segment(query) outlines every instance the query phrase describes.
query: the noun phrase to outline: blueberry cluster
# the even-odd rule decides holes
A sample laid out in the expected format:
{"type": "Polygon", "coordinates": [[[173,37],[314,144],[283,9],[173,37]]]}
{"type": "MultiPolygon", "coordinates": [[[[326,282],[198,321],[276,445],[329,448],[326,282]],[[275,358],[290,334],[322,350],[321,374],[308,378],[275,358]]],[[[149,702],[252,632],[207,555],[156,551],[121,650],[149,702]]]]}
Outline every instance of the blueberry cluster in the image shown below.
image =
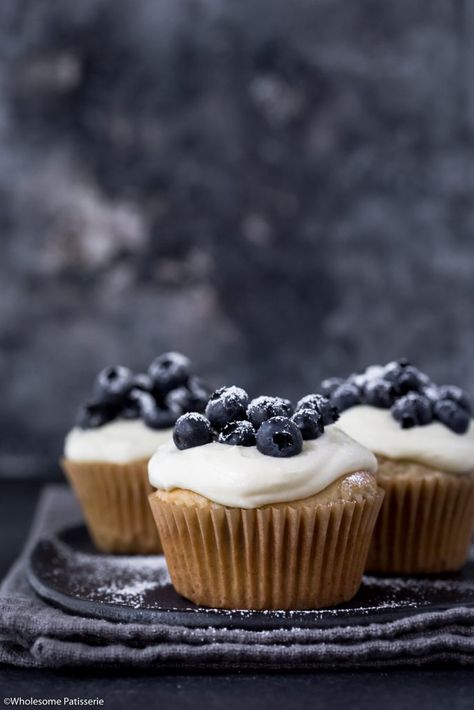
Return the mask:
{"type": "Polygon", "coordinates": [[[188,358],[177,352],[167,352],[154,359],[146,373],[135,373],[123,366],[109,367],[102,370],[97,376],[94,384],[93,399],[80,408],[77,419],[77,425],[84,429],[97,428],[117,418],[128,419],[142,419],[147,426],[154,429],[161,429],[173,426],[182,413],[194,411],[203,412],[209,395],[209,390],[200,379],[191,374],[191,364],[188,358]]]}
{"type": "Polygon", "coordinates": [[[376,407],[390,409],[392,415],[400,424],[402,428],[426,425],[435,420],[440,422],[457,434],[464,434],[469,427],[472,409],[469,397],[461,388],[453,385],[439,386],[432,382],[428,376],[412,365],[405,358],[397,361],[393,361],[384,366],[370,366],[361,374],[352,374],[346,379],[332,377],[321,382],[321,390],[340,411],[359,404],[367,404],[376,407]]]}
{"type": "Polygon", "coordinates": [[[318,394],[310,394],[300,400],[295,409],[289,400],[278,397],[260,396],[250,401],[246,391],[236,386],[218,388],[209,398],[204,414],[188,413],[181,416],[176,422],[173,436],[175,445],[181,450],[207,444],[216,441],[225,444],[250,447],[255,446],[263,454],[275,457],[289,457],[299,454],[302,450],[304,440],[316,439],[323,434],[325,425],[335,422],[339,416],[337,410],[326,397],[318,394]]]}

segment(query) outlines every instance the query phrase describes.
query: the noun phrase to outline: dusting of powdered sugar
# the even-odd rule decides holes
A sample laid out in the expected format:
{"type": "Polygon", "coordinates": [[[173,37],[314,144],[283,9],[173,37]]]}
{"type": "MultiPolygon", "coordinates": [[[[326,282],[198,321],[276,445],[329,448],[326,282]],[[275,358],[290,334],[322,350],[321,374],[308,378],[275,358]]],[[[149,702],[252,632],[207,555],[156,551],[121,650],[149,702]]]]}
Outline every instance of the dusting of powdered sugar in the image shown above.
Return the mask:
{"type": "Polygon", "coordinates": [[[151,580],[136,579],[121,585],[119,581],[113,581],[96,589],[99,596],[106,596],[112,602],[116,604],[121,604],[129,606],[137,607],[142,605],[145,593],[156,588],[156,582],[151,580]]]}
{"type": "Polygon", "coordinates": [[[61,563],[50,570],[52,578],[66,578],[69,592],[77,597],[108,604],[138,608],[147,604],[147,597],[156,594],[157,590],[171,584],[164,555],[134,556],[96,555],[74,550],[62,541],[55,539],[54,544],[61,563]]]}

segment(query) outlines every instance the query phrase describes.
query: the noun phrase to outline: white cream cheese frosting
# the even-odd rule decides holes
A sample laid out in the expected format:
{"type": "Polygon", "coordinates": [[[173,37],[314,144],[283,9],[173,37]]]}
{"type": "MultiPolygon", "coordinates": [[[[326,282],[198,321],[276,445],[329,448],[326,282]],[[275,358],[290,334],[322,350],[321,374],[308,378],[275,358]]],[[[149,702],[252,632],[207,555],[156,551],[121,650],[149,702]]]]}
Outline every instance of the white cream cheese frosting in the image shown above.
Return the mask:
{"type": "Polygon", "coordinates": [[[228,507],[255,508],[268,504],[302,499],[318,493],[340,477],[358,471],[376,472],[377,464],[374,454],[333,426],[329,426],[319,439],[304,442],[302,452],[296,456],[285,458],[277,458],[262,454],[254,447],[233,446],[216,442],[179,451],[172,443],[160,447],[150,460],[148,467],[150,484],[155,488],[169,490],[176,488],[186,489],[206,497],[210,500],[228,507]]]}
{"type": "Polygon", "coordinates": [[[148,427],[140,420],[122,420],[118,419],[97,428],[83,430],[77,427],[73,428],[66,437],[64,451],[65,458],[77,461],[100,461],[112,463],[125,463],[136,460],[150,458],[155,451],[160,445],[172,441],[172,428],[157,430],[148,427]]]}
{"type": "Polygon", "coordinates": [[[409,429],[402,429],[400,425],[392,416],[389,410],[366,405],[357,405],[344,411],[335,425],[350,436],[375,453],[396,460],[409,460],[437,469],[454,473],[465,473],[474,471],[474,427],[472,419],[468,431],[464,434],[457,434],[439,422],[433,422],[427,425],[414,427],[409,429]]]}

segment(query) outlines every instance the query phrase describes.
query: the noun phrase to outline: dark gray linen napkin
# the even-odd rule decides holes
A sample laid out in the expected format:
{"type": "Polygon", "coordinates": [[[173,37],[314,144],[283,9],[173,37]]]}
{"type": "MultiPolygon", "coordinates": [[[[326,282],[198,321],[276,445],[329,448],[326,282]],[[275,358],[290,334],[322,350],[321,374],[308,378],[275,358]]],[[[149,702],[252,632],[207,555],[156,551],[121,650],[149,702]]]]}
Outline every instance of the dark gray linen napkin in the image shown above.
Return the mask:
{"type": "Polygon", "coordinates": [[[314,629],[285,629],[261,631],[205,627],[195,628],[159,624],[123,623],[83,617],[61,611],[44,602],[31,590],[25,577],[25,559],[38,537],[81,520],[81,514],[70,490],[64,485],[47,486],[42,494],[29,538],[22,553],[0,587],[0,662],[26,667],[47,668],[80,667],[108,668],[131,667],[157,672],[169,669],[207,670],[252,669],[338,669],[373,668],[408,665],[421,666],[429,664],[474,664],[474,608],[457,608],[441,612],[428,612],[387,623],[314,629]]]}

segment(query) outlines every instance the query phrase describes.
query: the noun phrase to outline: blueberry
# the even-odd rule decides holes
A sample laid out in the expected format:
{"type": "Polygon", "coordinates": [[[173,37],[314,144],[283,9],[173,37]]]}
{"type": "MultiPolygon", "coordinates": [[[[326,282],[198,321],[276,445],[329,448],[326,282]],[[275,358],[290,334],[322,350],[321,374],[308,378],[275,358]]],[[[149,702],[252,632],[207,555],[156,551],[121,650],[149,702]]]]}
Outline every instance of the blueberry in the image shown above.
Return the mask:
{"type": "Polygon", "coordinates": [[[376,379],[383,379],[383,372],[384,368],[379,365],[372,365],[367,367],[364,373],[364,377],[366,382],[376,379]]]}
{"type": "Polygon", "coordinates": [[[132,385],[133,388],[148,392],[153,392],[154,384],[152,378],[148,374],[144,373],[140,373],[133,376],[132,385]]]}
{"type": "Polygon", "coordinates": [[[133,385],[133,374],[131,370],[122,366],[108,367],[100,371],[96,378],[94,386],[94,395],[98,401],[113,404],[118,404],[121,400],[129,391],[133,385]]]}
{"type": "Polygon", "coordinates": [[[395,384],[400,394],[405,394],[411,391],[420,391],[425,386],[429,385],[430,381],[428,377],[414,366],[408,365],[403,370],[399,378],[395,384]]]}
{"type": "Polygon", "coordinates": [[[429,399],[423,395],[411,392],[398,399],[391,408],[392,416],[400,423],[402,428],[411,428],[418,425],[425,425],[431,422],[433,418],[433,406],[429,399]]]}
{"type": "Polygon", "coordinates": [[[193,410],[195,411],[204,412],[208,400],[210,395],[211,391],[205,382],[196,376],[191,376],[188,383],[188,387],[193,397],[193,410]]]}
{"type": "Polygon", "coordinates": [[[188,412],[198,412],[203,413],[205,409],[208,400],[209,394],[208,390],[199,378],[195,377],[190,377],[187,387],[182,386],[172,390],[168,393],[164,399],[164,405],[182,414],[188,412]]]}
{"type": "Polygon", "coordinates": [[[392,383],[386,380],[374,379],[367,381],[362,390],[362,397],[364,402],[372,406],[383,408],[390,408],[394,402],[396,397],[396,389],[392,383]]]}
{"type": "Polygon", "coordinates": [[[155,387],[159,393],[165,394],[171,390],[187,383],[189,377],[190,361],[187,357],[179,353],[173,352],[169,352],[161,355],[153,360],[149,368],[148,373],[152,379],[155,387]]]}
{"type": "Polygon", "coordinates": [[[352,373],[345,382],[345,384],[349,384],[353,385],[360,390],[366,383],[369,379],[365,373],[352,373]]]}
{"type": "Polygon", "coordinates": [[[125,419],[137,419],[144,415],[145,408],[151,408],[155,405],[155,401],[151,392],[152,384],[147,375],[135,375],[133,378],[133,387],[122,399],[120,406],[120,416],[125,419]]]}
{"type": "Polygon", "coordinates": [[[339,413],[337,408],[332,401],[320,394],[309,394],[299,400],[296,406],[296,411],[303,409],[312,409],[318,412],[322,415],[324,425],[328,425],[334,423],[339,417],[339,413]]]}
{"type": "Polygon", "coordinates": [[[461,388],[454,385],[446,385],[438,387],[439,398],[450,400],[455,402],[468,412],[470,415],[472,412],[472,406],[469,398],[467,394],[461,388]]]}
{"type": "Polygon", "coordinates": [[[407,367],[409,363],[403,359],[398,361],[392,361],[383,367],[383,374],[382,372],[383,379],[393,382],[397,382],[405,367],[407,367]]]}
{"type": "Polygon", "coordinates": [[[301,432],[303,440],[311,440],[316,439],[324,433],[324,423],[322,414],[317,410],[308,408],[304,408],[296,411],[292,418],[291,418],[301,432]]]}
{"type": "Polygon", "coordinates": [[[138,388],[134,387],[129,393],[127,397],[126,403],[130,402],[136,404],[140,410],[140,414],[144,414],[147,409],[150,409],[156,406],[156,401],[152,393],[138,388]]]}
{"type": "Polygon", "coordinates": [[[433,404],[440,399],[440,394],[439,389],[435,384],[430,384],[427,386],[421,388],[421,393],[429,399],[433,404]]]}
{"type": "Polygon", "coordinates": [[[417,393],[430,384],[430,380],[428,376],[417,368],[409,364],[407,360],[403,360],[391,362],[383,368],[383,379],[387,380],[393,383],[398,395],[402,395],[412,391],[417,393]]]}
{"type": "Polygon", "coordinates": [[[229,422],[246,419],[246,411],[248,404],[248,396],[244,389],[234,386],[229,387],[222,387],[214,392],[209,399],[208,403],[205,410],[205,414],[211,423],[212,427],[219,431],[225,427],[229,422]]]}
{"type": "Polygon", "coordinates": [[[177,412],[180,415],[187,412],[196,411],[193,406],[193,396],[189,389],[183,386],[182,386],[170,391],[165,398],[165,405],[170,409],[177,412]]]}
{"type": "Polygon", "coordinates": [[[322,394],[326,397],[330,397],[337,387],[344,383],[344,379],[339,377],[332,377],[324,379],[321,383],[320,388],[322,394]]]}
{"type": "Polygon", "coordinates": [[[247,447],[256,445],[255,429],[249,421],[243,420],[241,421],[235,421],[226,425],[219,435],[218,441],[225,444],[245,446],[247,447]]]}
{"type": "Polygon", "coordinates": [[[173,440],[177,448],[182,450],[211,443],[213,439],[212,429],[209,420],[201,414],[193,412],[182,415],[176,422],[173,434],[173,440]]]}
{"type": "Polygon", "coordinates": [[[85,404],[79,409],[76,420],[76,425],[82,429],[88,429],[97,428],[111,421],[117,416],[118,410],[115,406],[102,402],[91,402],[85,404]]]}
{"type": "Polygon", "coordinates": [[[121,404],[120,409],[120,417],[125,419],[129,419],[131,420],[140,418],[142,414],[139,400],[135,396],[136,389],[132,389],[130,393],[125,397],[121,404]]]}
{"type": "Polygon", "coordinates": [[[151,393],[136,389],[134,389],[130,395],[130,399],[137,401],[140,411],[140,415],[147,427],[154,429],[162,429],[172,427],[181,412],[159,404],[151,393]]]}
{"type": "Polygon", "coordinates": [[[251,401],[247,409],[247,417],[257,430],[264,421],[276,416],[282,416],[287,417],[291,415],[293,411],[292,406],[290,401],[279,397],[259,396],[251,401]]]}
{"type": "Polygon", "coordinates": [[[468,430],[470,423],[470,416],[468,411],[458,403],[451,399],[439,399],[434,405],[434,412],[435,418],[457,434],[463,434],[468,430]]]}
{"type": "Polygon", "coordinates": [[[331,404],[336,407],[340,411],[344,411],[344,410],[361,403],[361,395],[359,387],[352,383],[347,382],[347,383],[340,385],[333,393],[331,399],[331,404]]]}
{"type": "Polygon", "coordinates": [[[170,409],[161,406],[156,403],[154,408],[148,410],[143,414],[142,414],[145,425],[153,429],[164,429],[172,427],[176,422],[178,414],[170,409]]]}
{"type": "Polygon", "coordinates": [[[293,421],[287,417],[277,416],[264,421],[257,432],[256,437],[256,441],[257,449],[263,454],[275,457],[289,457],[297,455],[302,451],[303,445],[303,440],[301,432],[293,421]]]}

